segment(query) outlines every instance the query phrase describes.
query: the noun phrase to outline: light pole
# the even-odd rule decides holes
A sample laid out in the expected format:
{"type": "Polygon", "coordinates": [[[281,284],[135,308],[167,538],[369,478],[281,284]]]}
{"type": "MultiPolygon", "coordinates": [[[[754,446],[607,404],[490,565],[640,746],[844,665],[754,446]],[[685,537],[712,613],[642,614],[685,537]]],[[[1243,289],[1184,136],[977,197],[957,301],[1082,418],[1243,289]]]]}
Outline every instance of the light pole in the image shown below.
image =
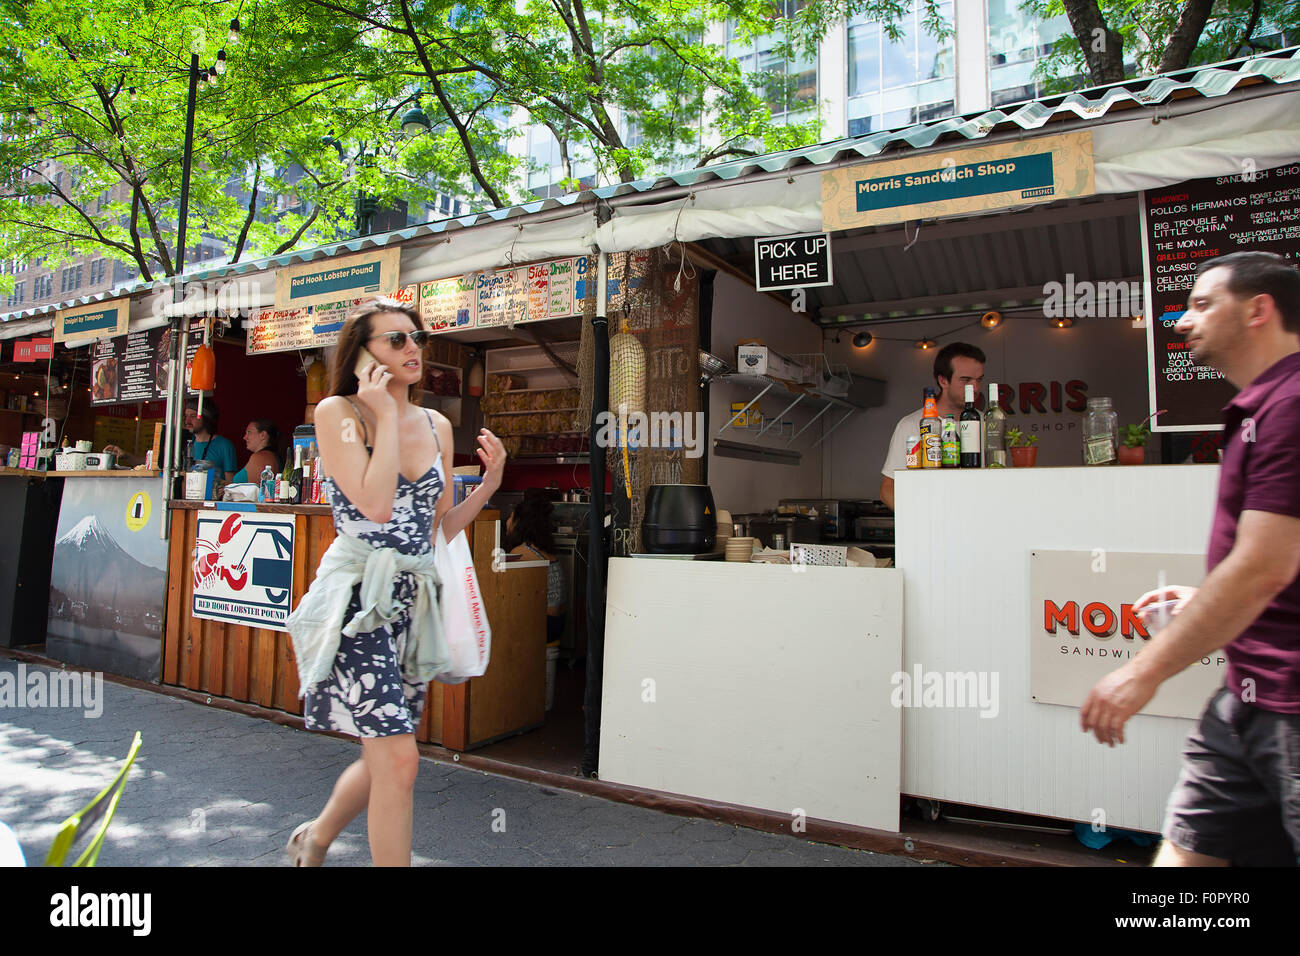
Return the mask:
{"type": "MultiPolygon", "coordinates": [[[[199,61],[204,39],[200,36],[192,45],[188,74],[188,89],[186,111],[186,126],[183,155],[181,193],[179,201],[176,255],[173,289],[173,305],[178,306],[184,301],[184,271],[190,178],[192,163],[194,124],[198,85],[201,79],[215,85],[217,76],[225,72],[226,62],[225,48],[219,49],[214,67],[201,71],[199,61]]],[[[182,412],[185,392],[182,334],[189,332],[183,311],[177,308],[171,320],[171,353],[169,357],[169,396],[166,428],[169,438],[164,449],[163,475],[165,492],[176,498],[172,480],[173,471],[181,453],[182,412]]],[[[230,22],[228,41],[232,46],[239,42],[239,21],[236,17],[230,22]]],[[[162,531],[166,536],[168,521],[164,519],[162,531]]],[[[200,412],[203,397],[200,392],[200,412]]]]}

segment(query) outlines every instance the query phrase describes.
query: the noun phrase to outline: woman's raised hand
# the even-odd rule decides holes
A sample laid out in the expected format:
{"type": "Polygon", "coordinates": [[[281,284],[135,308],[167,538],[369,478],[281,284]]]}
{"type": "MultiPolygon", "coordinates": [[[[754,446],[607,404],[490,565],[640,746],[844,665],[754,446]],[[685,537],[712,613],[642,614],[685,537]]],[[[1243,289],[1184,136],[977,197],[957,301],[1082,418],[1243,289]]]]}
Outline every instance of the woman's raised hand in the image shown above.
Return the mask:
{"type": "Polygon", "coordinates": [[[483,483],[495,489],[500,487],[507,455],[503,444],[500,439],[484,427],[477,437],[480,448],[476,451],[484,466],[483,483]]]}
{"type": "Polygon", "coordinates": [[[358,375],[358,385],[357,398],[378,417],[388,413],[396,413],[397,405],[387,387],[393,376],[386,366],[376,361],[358,375]]]}

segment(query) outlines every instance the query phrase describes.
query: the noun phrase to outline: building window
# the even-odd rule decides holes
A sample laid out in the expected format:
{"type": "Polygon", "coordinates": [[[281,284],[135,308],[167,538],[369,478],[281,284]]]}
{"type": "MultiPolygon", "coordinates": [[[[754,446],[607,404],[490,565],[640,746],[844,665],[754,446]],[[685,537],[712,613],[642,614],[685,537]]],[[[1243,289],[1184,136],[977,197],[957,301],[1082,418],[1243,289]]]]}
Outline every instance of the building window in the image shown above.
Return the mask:
{"type": "MultiPolygon", "coordinates": [[[[940,41],[925,30],[923,0],[913,0],[910,11],[899,21],[900,38],[892,41],[877,22],[857,16],[848,22],[847,40],[848,133],[852,136],[915,124],[954,115],[956,85],[953,37],[940,41]]],[[[940,4],[940,15],[950,27],[953,21],[953,7],[951,1],[940,4]]]]}
{"type": "Polygon", "coordinates": [[[100,283],[104,280],[106,271],[106,262],[103,258],[92,261],[90,268],[90,285],[94,286],[100,283]]]}
{"type": "Polygon", "coordinates": [[[25,282],[17,282],[14,286],[13,292],[8,296],[7,303],[9,307],[20,305],[25,302],[25,282]]]}
{"type": "MultiPolygon", "coordinates": [[[[1020,0],[988,0],[988,34],[990,101],[994,108],[1032,99],[1045,94],[1044,84],[1035,79],[1034,74],[1040,60],[1049,54],[1058,39],[1073,33],[1068,17],[1063,15],[1041,21],[1019,10],[1020,0]]],[[[1077,86],[1089,85],[1081,76],[1077,86]]]]}
{"type": "MultiPolygon", "coordinates": [[[[816,57],[805,57],[789,60],[777,55],[772,49],[778,38],[771,35],[759,37],[751,44],[739,42],[735,34],[734,23],[728,20],[726,52],[727,57],[736,62],[745,74],[756,75],[761,94],[775,118],[784,118],[786,122],[802,121],[809,111],[815,110],[818,102],[818,61],[816,57]]],[[[775,10],[786,19],[792,19],[798,11],[808,5],[808,0],[778,0],[775,10]]]]}
{"type": "Polygon", "coordinates": [[[34,280],[34,288],[33,293],[36,300],[49,298],[52,296],[53,276],[49,275],[38,277],[34,280]]]}

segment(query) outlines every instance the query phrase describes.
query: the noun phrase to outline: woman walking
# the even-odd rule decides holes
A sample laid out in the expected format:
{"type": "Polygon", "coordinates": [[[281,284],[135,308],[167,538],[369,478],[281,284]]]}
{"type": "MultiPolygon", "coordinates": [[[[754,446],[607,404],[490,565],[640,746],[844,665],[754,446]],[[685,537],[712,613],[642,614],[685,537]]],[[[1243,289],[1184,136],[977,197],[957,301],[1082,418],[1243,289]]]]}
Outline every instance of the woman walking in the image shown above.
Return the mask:
{"type": "Polygon", "coordinates": [[[293,866],[319,866],[333,840],[363,809],[367,810],[370,849],[374,865],[408,866],[411,858],[413,789],[419,763],[415,737],[429,680],[446,666],[446,645],[441,635],[432,560],[434,534],[439,525],[448,541],[468,526],[499,486],[506,456],[501,442],[485,428],[477,437],[484,481],[461,505],[451,507],[452,496],[441,494],[449,483],[453,457],[451,425],[444,416],[410,403],[410,390],[424,377],[421,349],[429,337],[414,310],[387,298],[363,303],[344,323],[332,360],[330,395],[316,407],[315,425],[338,536],[323,558],[317,576],[289,623],[299,664],[307,728],[343,732],[361,738],[362,756],[342,773],[321,815],[295,829],[287,849],[293,866]]]}

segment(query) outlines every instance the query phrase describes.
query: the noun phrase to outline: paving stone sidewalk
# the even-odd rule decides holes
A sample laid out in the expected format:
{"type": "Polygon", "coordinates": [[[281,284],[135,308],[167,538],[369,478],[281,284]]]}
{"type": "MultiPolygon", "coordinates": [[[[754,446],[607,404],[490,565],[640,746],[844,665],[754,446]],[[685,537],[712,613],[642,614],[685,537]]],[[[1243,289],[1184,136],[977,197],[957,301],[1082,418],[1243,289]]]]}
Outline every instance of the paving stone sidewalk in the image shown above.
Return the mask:
{"type": "MultiPolygon", "coordinates": [[[[357,744],[106,681],[102,686],[102,716],[90,719],[81,709],[0,706],[0,819],[14,830],[32,866],[40,864],[60,823],[92,798],[117,773],[136,729],[142,732],[143,745],[99,859],[100,866],[285,866],[284,844],[294,826],[318,813],[339,773],[360,754],[357,744]]],[[[751,866],[871,866],[922,865],[910,859],[807,842],[799,838],[668,814],[423,759],[415,788],[414,865],[751,866]]],[[[333,844],[326,865],[369,866],[364,813],[333,844]]],[[[0,679],[17,681],[18,661],[0,657],[0,679]]],[[[25,663],[26,672],[58,673],[25,663]]]]}

